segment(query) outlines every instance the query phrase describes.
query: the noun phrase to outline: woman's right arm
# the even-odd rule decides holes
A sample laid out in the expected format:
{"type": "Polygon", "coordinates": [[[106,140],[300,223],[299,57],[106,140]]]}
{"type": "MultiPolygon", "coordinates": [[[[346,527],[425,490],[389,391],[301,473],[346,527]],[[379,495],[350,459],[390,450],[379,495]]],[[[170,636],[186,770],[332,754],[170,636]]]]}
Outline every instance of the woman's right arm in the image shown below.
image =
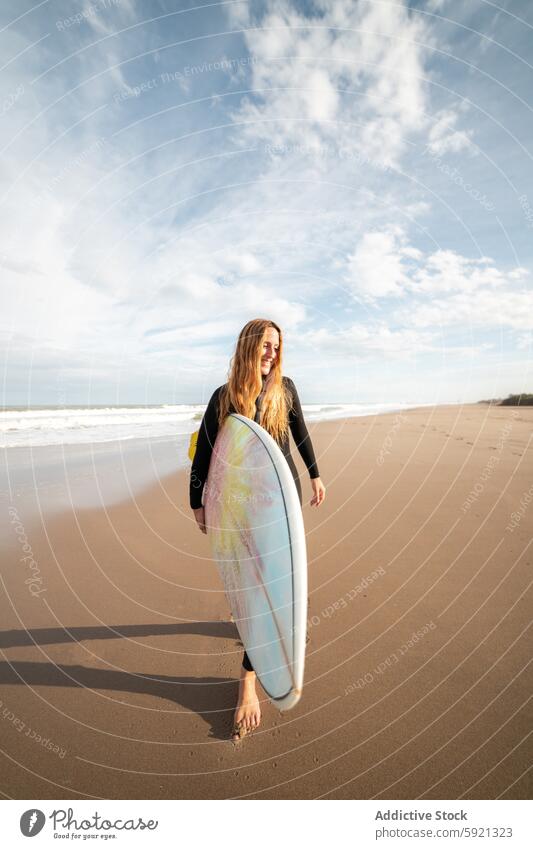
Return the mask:
{"type": "Polygon", "coordinates": [[[200,425],[195,453],[190,472],[190,486],[189,491],[191,509],[196,510],[202,508],[202,493],[204,485],[207,479],[211,455],[218,431],[218,395],[222,387],[218,387],[212,395],[206,409],[200,425]]]}

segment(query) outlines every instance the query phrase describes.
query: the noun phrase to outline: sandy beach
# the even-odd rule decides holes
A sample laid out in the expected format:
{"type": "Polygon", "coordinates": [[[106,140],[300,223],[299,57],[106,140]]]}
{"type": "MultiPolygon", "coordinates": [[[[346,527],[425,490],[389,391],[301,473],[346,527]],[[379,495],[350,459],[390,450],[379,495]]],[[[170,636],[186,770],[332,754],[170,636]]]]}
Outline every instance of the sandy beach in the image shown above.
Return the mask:
{"type": "Polygon", "coordinates": [[[531,666],[533,481],[531,444],[533,409],[473,404],[415,408],[397,413],[312,423],[310,430],[327,496],[319,510],[310,508],[311,489],[301,458],[291,446],[302,479],[309,565],[310,606],[305,689],[298,707],[282,715],[265,699],[261,727],[235,747],[229,739],[242,651],[205,535],[200,534],[189,506],[187,470],[176,471],[122,503],[64,512],[27,519],[22,498],[8,506],[8,536],[4,547],[1,643],[2,794],[6,798],[63,799],[67,798],[494,799],[531,799],[531,666]]]}

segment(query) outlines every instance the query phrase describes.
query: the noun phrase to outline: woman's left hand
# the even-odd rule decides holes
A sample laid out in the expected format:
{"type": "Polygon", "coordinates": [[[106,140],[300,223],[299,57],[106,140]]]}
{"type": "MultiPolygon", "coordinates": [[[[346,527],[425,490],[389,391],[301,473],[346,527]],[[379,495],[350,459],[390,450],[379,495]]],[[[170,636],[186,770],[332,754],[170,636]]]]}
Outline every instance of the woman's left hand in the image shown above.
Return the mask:
{"type": "Polygon", "coordinates": [[[311,479],[311,484],[313,492],[313,497],[310,502],[310,506],[319,506],[323,502],[325,497],[326,489],[321,480],[320,477],[311,479]]]}

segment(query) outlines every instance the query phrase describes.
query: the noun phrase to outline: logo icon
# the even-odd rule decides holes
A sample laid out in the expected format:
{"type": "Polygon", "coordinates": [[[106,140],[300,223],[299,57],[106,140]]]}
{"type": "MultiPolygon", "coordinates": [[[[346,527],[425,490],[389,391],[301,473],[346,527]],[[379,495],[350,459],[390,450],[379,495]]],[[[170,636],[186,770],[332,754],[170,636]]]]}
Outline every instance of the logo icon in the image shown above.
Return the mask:
{"type": "Polygon", "coordinates": [[[20,819],[20,828],[23,835],[28,837],[32,837],[38,834],[42,829],[46,820],[44,813],[38,809],[29,809],[23,813],[20,819]]]}

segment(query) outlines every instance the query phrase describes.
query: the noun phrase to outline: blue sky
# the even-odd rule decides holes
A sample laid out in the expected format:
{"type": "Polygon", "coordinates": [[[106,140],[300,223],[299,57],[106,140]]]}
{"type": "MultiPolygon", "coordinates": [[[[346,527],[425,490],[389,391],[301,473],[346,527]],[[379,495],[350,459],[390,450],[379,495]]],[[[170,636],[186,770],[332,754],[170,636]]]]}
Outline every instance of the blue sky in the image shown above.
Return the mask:
{"type": "Polygon", "coordinates": [[[4,1],[1,8],[0,143],[1,289],[0,334],[4,351],[2,396],[4,404],[201,403],[225,379],[236,336],[250,317],[272,317],[285,332],[285,372],[295,379],[303,402],[464,402],[532,390],[533,84],[533,10],[529,2],[338,0],[195,3],[130,0],[94,0],[76,3],[4,1]]]}

